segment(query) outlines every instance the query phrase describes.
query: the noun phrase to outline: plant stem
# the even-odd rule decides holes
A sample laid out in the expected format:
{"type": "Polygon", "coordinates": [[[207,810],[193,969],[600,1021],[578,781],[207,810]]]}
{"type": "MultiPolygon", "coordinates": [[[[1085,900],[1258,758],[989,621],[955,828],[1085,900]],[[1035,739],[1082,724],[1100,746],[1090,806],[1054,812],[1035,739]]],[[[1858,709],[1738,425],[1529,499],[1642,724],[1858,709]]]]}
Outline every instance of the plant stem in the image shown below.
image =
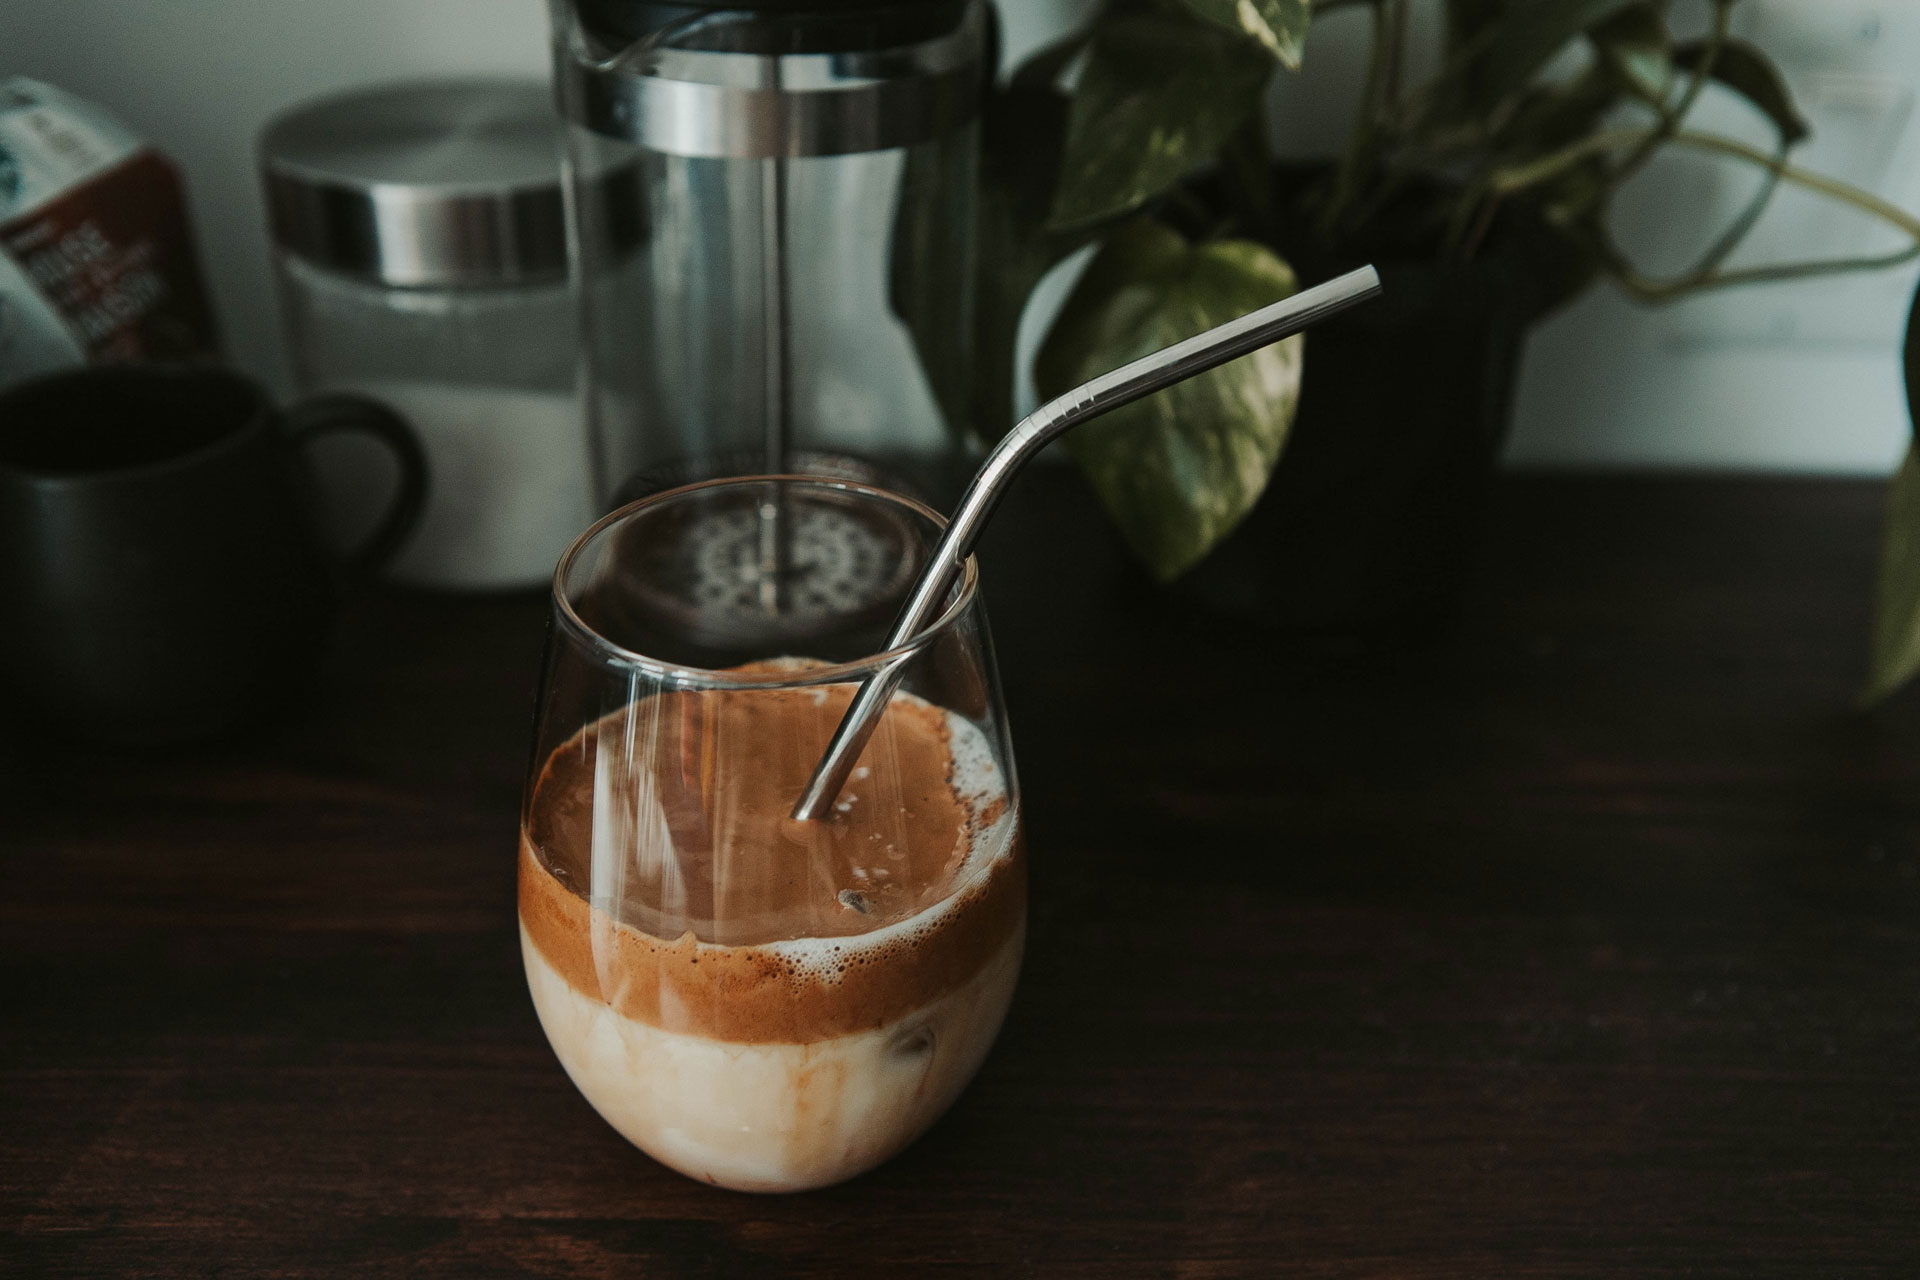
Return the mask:
{"type": "MultiPolygon", "coordinates": [[[[1494,204],[1535,185],[1552,180],[1584,160],[1628,146],[1638,152],[1651,137],[1721,154],[1767,169],[1772,182],[1784,181],[1814,192],[1887,223],[1914,241],[1910,247],[1889,254],[1772,265],[1727,272],[1718,267],[1738,242],[1739,234],[1724,235],[1694,269],[1664,281],[1639,273],[1609,237],[1606,243],[1608,269],[1625,290],[1645,300],[1667,300],[1689,292],[1732,285],[1898,265],[1920,257],[1920,219],[1881,197],[1850,184],[1793,166],[1779,153],[1768,153],[1732,138],[1690,130],[1670,131],[1664,123],[1651,128],[1604,130],[1529,163],[1490,174],[1484,186],[1485,198],[1494,204]]],[[[1759,214],[1752,206],[1731,230],[1743,234],[1759,214]]]]}
{"type": "Polygon", "coordinates": [[[1272,149],[1262,114],[1254,113],[1230,136],[1222,150],[1222,169],[1233,219],[1239,226],[1239,233],[1271,244],[1277,240],[1278,229],[1272,149]]]}
{"type": "Polygon", "coordinates": [[[1032,54],[1012,75],[1011,82],[1016,87],[1037,89],[1054,87],[1063,71],[1091,40],[1098,20],[1097,16],[1078,29],[1070,32],[1032,54]]]}
{"type": "Polygon", "coordinates": [[[1674,135],[1674,141],[1703,150],[1713,151],[1777,170],[1782,179],[1821,194],[1886,222],[1920,243],[1920,218],[1885,199],[1849,183],[1794,166],[1746,143],[1720,135],[1682,129],[1674,135]]]}
{"type": "Polygon", "coordinates": [[[1592,203],[1600,204],[1611,198],[1614,192],[1645,165],[1660,145],[1680,129],[1709,79],[1728,36],[1732,7],[1736,0],[1714,0],[1714,15],[1711,29],[1698,64],[1679,103],[1670,110],[1661,108],[1661,125],[1615,169],[1613,175],[1592,203]]]}
{"type": "Polygon", "coordinates": [[[1375,104],[1375,117],[1385,125],[1395,120],[1400,102],[1407,45],[1409,14],[1409,0],[1384,0],[1384,34],[1387,44],[1384,60],[1385,68],[1380,101],[1375,104]]]}
{"type": "MultiPolygon", "coordinates": [[[[1701,55],[1677,104],[1657,104],[1658,124],[1643,134],[1626,157],[1614,164],[1605,181],[1596,185],[1574,213],[1606,207],[1618,192],[1680,128],[1709,79],[1728,36],[1733,0],[1714,0],[1713,21],[1701,55]]],[[[1445,241],[1447,252],[1470,257],[1491,226],[1502,201],[1520,189],[1554,178],[1591,156],[1611,151],[1611,147],[1592,148],[1582,145],[1591,138],[1537,160],[1520,171],[1517,179],[1502,180],[1498,169],[1483,179],[1468,182],[1451,218],[1445,241]]],[[[1730,253],[1758,217],[1770,195],[1770,188],[1747,216],[1736,219],[1727,236],[1713,246],[1705,263],[1709,268],[1730,253]]]]}
{"type": "Polygon", "coordinates": [[[1401,111],[1402,121],[1417,120],[1431,110],[1435,99],[1454,79],[1470,70],[1484,52],[1493,45],[1499,29],[1497,24],[1490,24],[1456,47],[1429,77],[1408,94],[1401,111]]]}
{"type": "Polygon", "coordinates": [[[1367,75],[1351,138],[1341,161],[1332,190],[1320,217],[1320,232],[1323,240],[1332,241],[1342,217],[1357,194],[1376,148],[1380,121],[1376,108],[1389,75],[1387,61],[1391,53],[1386,33],[1388,18],[1382,7],[1382,0],[1370,0],[1373,37],[1370,45],[1367,75]]]}
{"type": "Polygon", "coordinates": [[[1784,142],[1776,151],[1759,189],[1745,207],[1694,265],[1689,274],[1700,274],[1717,268],[1738,246],[1758,222],[1778,189],[1781,165],[1785,163],[1787,148],[1784,142]]]}
{"type": "Polygon", "coordinates": [[[1625,263],[1612,263],[1612,270],[1617,285],[1636,299],[1648,302],[1668,302],[1691,293],[1743,285],[1776,282],[1825,275],[1885,269],[1903,265],[1920,259],[1920,242],[1907,248],[1883,255],[1815,260],[1709,273],[1704,277],[1686,277],[1662,280],[1646,276],[1625,263]]]}
{"type": "Polygon", "coordinates": [[[1643,275],[1609,242],[1610,267],[1621,288],[1646,301],[1665,301],[1693,292],[1736,285],[1776,281],[1833,273],[1878,269],[1900,265],[1920,257],[1920,218],[1862,188],[1790,165],[1779,154],[1769,154],[1735,139],[1684,129],[1670,138],[1676,143],[1718,153],[1768,168],[1776,177],[1874,217],[1901,231],[1913,242],[1906,248],[1885,254],[1775,264],[1732,271],[1719,270],[1716,260],[1679,276],[1664,280],[1643,275]]]}

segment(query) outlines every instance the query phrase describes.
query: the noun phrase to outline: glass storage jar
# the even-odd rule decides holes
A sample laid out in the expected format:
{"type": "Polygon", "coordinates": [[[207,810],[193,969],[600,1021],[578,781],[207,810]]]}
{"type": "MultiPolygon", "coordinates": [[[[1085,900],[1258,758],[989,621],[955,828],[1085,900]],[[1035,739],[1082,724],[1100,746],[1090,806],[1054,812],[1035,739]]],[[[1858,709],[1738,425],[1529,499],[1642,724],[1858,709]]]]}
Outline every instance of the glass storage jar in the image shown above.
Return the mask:
{"type": "MultiPolygon", "coordinates": [[[[300,391],[354,391],[386,402],[414,425],[428,451],[431,493],[420,527],[391,570],[403,582],[458,588],[506,588],[543,583],[566,546],[594,517],[586,430],[576,391],[578,313],[568,279],[558,125],[543,85],[478,80],[413,84],[360,92],[303,106],[273,122],[263,135],[260,159],[273,232],[287,343],[300,391]]],[[[338,452],[322,459],[322,481],[336,526],[351,527],[381,504],[386,483],[377,460],[338,452]]]]}

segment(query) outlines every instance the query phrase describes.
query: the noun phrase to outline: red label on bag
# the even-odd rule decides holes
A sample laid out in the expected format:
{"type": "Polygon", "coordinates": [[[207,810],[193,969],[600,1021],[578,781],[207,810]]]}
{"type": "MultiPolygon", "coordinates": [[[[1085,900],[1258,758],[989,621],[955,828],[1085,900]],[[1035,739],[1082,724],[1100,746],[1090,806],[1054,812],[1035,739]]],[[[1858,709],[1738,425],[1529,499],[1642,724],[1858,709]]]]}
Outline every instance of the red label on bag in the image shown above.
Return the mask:
{"type": "Polygon", "coordinates": [[[66,322],[91,361],[184,360],[207,358],[218,353],[213,313],[202,284],[184,210],[184,197],[174,167],[151,150],[144,150],[0,227],[0,246],[66,322]]]}

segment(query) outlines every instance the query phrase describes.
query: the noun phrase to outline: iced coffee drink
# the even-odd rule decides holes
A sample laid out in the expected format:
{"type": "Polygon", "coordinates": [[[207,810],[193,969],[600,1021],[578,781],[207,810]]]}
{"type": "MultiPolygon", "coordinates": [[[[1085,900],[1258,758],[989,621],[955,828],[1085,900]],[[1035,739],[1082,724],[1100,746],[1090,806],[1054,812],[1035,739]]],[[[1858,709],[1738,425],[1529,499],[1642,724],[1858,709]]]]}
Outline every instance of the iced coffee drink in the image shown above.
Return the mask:
{"type": "Polygon", "coordinates": [[[790,1191],[832,1184],[874,1167],[914,1140],[944,1112],[979,1068],[1009,1007],[1022,955],[1026,893],[1018,789],[972,562],[940,617],[903,645],[875,652],[939,531],[939,517],[913,501],[847,481],[768,477],[689,486],[625,507],[578,539],[556,572],[552,629],[521,823],[518,912],[527,985],[555,1055],[583,1096],[616,1130],[663,1163],[697,1180],[749,1191],[790,1191]],[[883,670],[896,690],[829,813],[806,821],[790,816],[857,688],[883,670]]]}
{"type": "Polygon", "coordinates": [[[1000,1026],[1019,971],[1024,915],[1024,872],[1017,816],[988,743],[971,723],[909,695],[896,696],[830,821],[798,822],[786,814],[853,692],[845,686],[665,692],[599,721],[552,752],[535,786],[522,842],[519,903],[523,952],[533,1001],[554,1050],[579,1090],[610,1124],[655,1158],[694,1178],[744,1190],[785,1191],[832,1184],[880,1163],[927,1129],[974,1074],[1000,1026]]]}

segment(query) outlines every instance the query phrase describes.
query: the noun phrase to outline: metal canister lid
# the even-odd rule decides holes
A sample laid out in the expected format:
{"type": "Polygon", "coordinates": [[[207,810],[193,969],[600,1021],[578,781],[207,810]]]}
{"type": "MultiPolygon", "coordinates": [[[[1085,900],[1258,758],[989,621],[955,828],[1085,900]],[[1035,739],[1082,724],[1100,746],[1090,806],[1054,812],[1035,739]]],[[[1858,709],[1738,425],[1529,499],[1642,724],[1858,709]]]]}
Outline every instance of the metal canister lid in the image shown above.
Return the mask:
{"type": "Polygon", "coordinates": [[[499,285],[552,281],[566,274],[566,241],[560,165],[561,129],[545,85],[525,81],[479,79],[406,84],[355,92],[298,107],[269,123],[260,140],[260,161],[274,240],[284,251],[326,268],[398,286],[499,285]]]}

